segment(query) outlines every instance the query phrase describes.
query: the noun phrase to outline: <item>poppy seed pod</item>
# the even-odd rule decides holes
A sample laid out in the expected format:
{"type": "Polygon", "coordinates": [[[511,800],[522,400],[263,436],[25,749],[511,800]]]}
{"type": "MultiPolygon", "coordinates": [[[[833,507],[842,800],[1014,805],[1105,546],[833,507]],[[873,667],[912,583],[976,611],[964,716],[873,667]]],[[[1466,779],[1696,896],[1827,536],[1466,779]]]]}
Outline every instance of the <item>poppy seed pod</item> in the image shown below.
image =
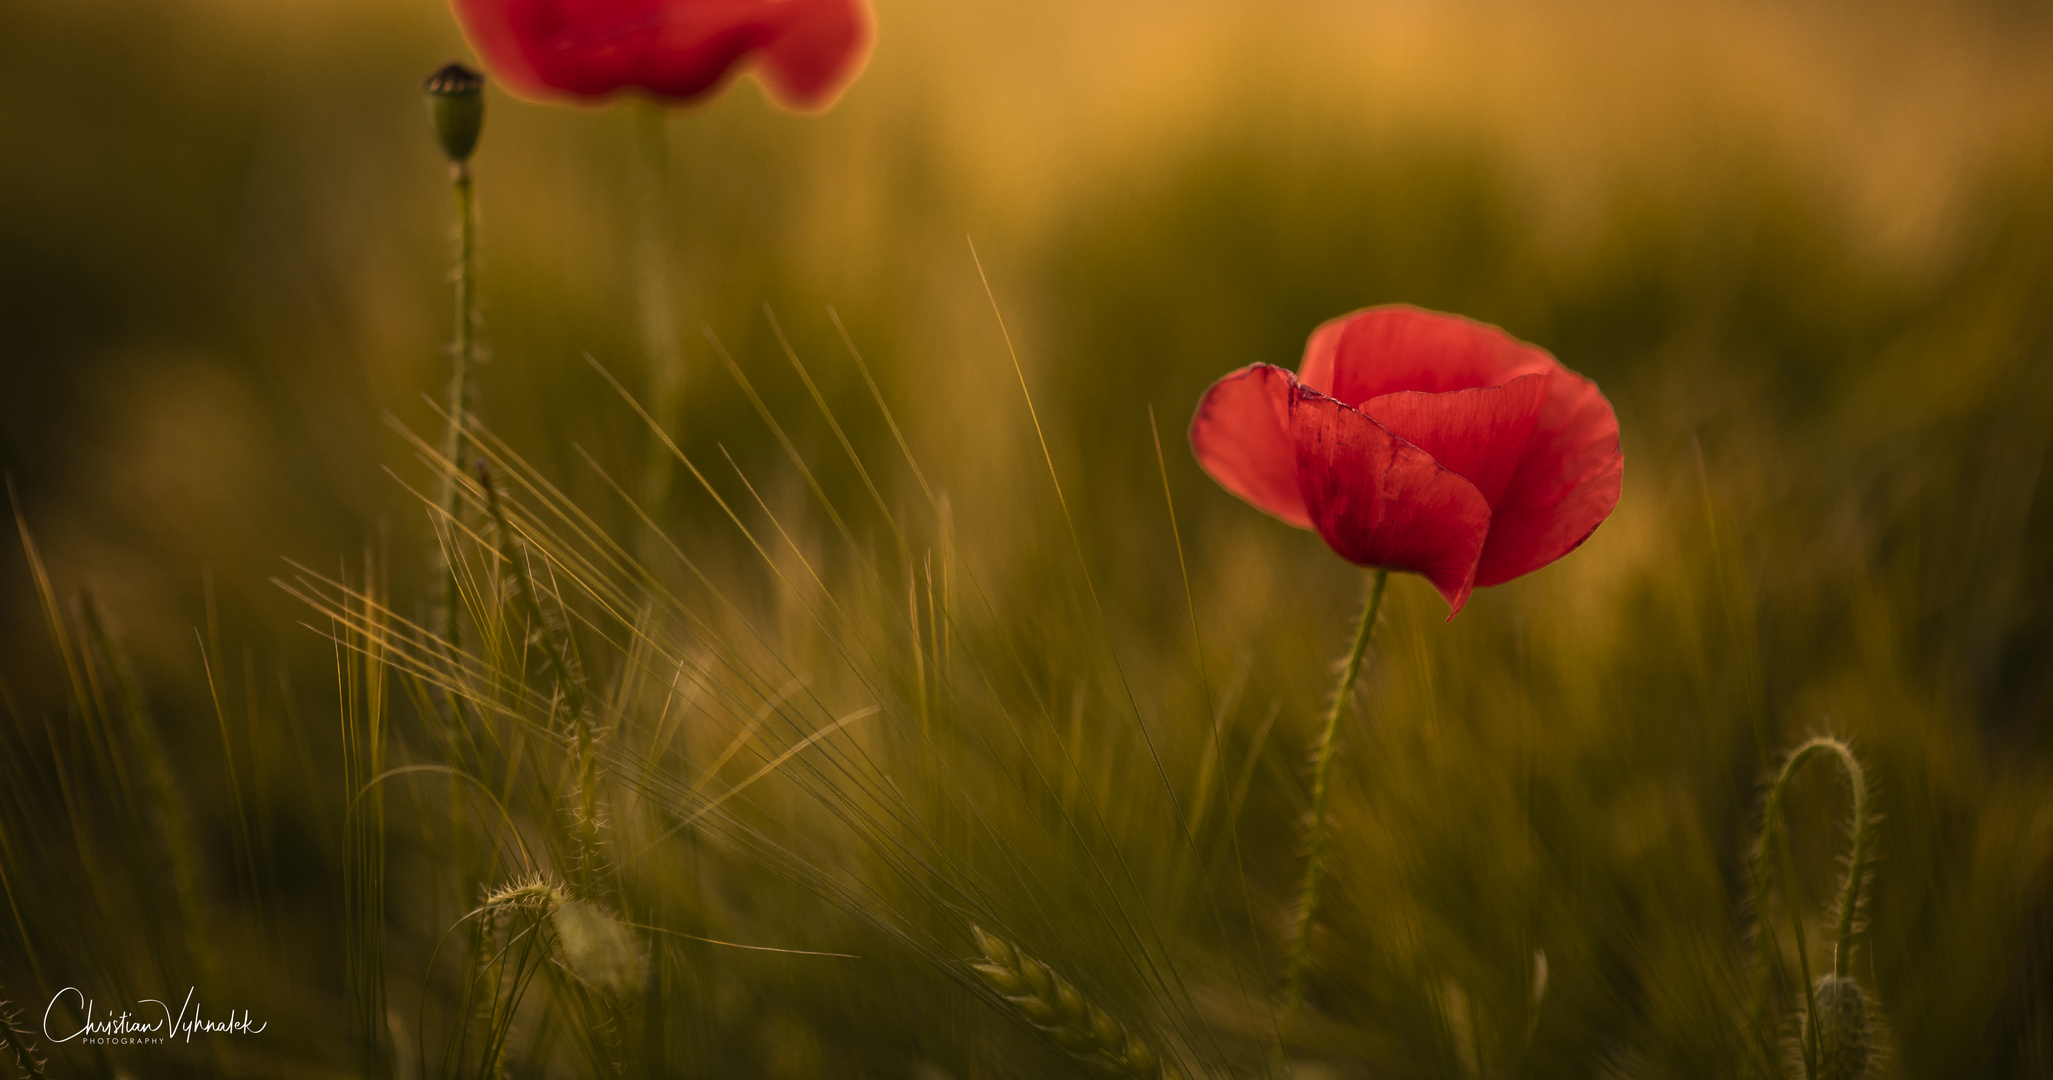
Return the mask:
{"type": "Polygon", "coordinates": [[[1876,1042],[1864,990],[1850,977],[1827,974],[1817,979],[1813,991],[1815,1015],[1806,1017],[1803,1036],[1807,1044],[1815,1039],[1818,1080],[1859,1080],[1867,1075],[1876,1042]]]}
{"type": "Polygon", "coordinates": [[[451,162],[457,164],[466,162],[475,149],[481,131],[483,115],[482,89],[484,82],[483,76],[457,62],[452,61],[428,77],[423,84],[425,106],[439,144],[451,162]]]}

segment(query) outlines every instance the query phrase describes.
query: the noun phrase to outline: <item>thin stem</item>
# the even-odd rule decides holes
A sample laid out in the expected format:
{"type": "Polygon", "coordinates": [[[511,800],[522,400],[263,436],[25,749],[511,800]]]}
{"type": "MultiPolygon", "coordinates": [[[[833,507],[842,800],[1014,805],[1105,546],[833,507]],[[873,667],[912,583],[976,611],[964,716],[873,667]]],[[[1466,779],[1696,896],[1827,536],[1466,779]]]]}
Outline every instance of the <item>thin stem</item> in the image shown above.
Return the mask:
{"type": "Polygon", "coordinates": [[[143,764],[154,804],[155,820],[169,867],[186,941],[199,975],[218,979],[220,968],[208,933],[193,831],[163,740],[127,653],[113,636],[91,591],[80,596],[84,622],[93,648],[111,676],[127,721],[127,731],[143,764]]]}
{"type": "MultiPolygon", "coordinates": [[[[1786,902],[1792,916],[1791,923],[1798,963],[1799,983],[1807,1014],[1815,1014],[1816,1004],[1813,988],[1807,938],[1801,913],[1808,905],[1798,876],[1786,821],[1778,831],[1778,850],[1785,880],[1786,902]]],[[[1815,1025],[1811,1025],[1801,1040],[1800,1049],[1806,1080],[1815,1080],[1818,1056],[1815,1025]]]]}
{"type": "Polygon", "coordinates": [[[1307,861],[1297,909],[1297,921],[1287,959],[1286,998],[1281,1025],[1288,1028],[1302,1003],[1304,976],[1327,844],[1326,820],[1330,770],[1337,748],[1337,727],[1353,692],[1367,652],[1387,582],[1388,571],[1379,567],[1371,575],[1360,621],[1322,729],[1313,750],[1312,802],[1307,831],[1307,861]]]}
{"type": "MultiPolygon", "coordinates": [[[[459,243],[455,293],[454,340],[448,396],[448,425],[443,445],[444,458],[451,469],[445,476],[441,494],[441,522],[452,522],[457,508],[469,373],[475,354],[475,219],[472,180],[467,161],[451,165],[457,211],[459,243]]],[[[456,530],[451,528],[448,543],[438,543],[438,568],[444,579],[444,594],[436,615],[435,631],[447,642],[453,654],[459,647],[459,621],[457,615],[462,599],[449,545],[454,543],[456,530]]]]}
{"type": "MultiPolygon", "coordinates": [[[[655,423],[665,432],[674,431],[681,417],[684,361],[676,310],[676,267],[667,130],[668,110],[653,103],[639,103],[635,110],[633,185],[639,223],[639,331],[649,374],[648,402],[655,423]]],[[[646,474],[645,507],[660,520],[668,495],[672,458],[659,447],[652,448],[646,474]]]]}

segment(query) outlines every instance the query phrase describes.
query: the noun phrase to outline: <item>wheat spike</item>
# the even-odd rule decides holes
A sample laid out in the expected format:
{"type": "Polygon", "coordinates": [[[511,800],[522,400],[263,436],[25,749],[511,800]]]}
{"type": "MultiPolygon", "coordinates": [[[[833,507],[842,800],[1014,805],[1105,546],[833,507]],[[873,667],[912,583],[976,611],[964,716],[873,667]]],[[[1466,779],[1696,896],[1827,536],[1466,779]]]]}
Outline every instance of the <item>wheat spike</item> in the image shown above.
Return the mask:
{"type": "Polygon", "coordinates": [[[1177,1075],[1166,1069],[1151,1047],[1099,1007],[1083,999],[1073,985],[1042,962],[974,925],[971,930],[984,955],[981,960],[972,961],[969,966],[1004,1000],[1096,1076],[1157,1080],[1177,1075]]]}

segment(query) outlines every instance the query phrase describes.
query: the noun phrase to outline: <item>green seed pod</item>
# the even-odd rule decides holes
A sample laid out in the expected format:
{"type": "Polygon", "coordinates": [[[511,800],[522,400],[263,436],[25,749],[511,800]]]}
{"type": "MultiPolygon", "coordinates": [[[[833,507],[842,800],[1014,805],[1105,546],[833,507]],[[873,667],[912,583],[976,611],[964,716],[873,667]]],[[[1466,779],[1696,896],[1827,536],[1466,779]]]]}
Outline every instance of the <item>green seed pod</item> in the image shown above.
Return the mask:
{"type": "Polygon", "coordinates": [[[1807,1016],[1802,1035],[1806,1047],[1814,1044],[1818,1057],[1816,1080],[1860,1080],[1867,1075],[1869,1062],[1874,1055],[1875,1035],[1864,991],[1853,978],[1828,974],[1817,979],[1813,992],[1815,1016],[1807,1016]]]}
{"type": "Polygon", "coordinates": [[[451,162],[458,164],[466,162],[473,152],[480,136],[484,109],[482,97],[483,76],[453,61],[428,77],[423,84],[425,106],[438,142],[451,162]]]}

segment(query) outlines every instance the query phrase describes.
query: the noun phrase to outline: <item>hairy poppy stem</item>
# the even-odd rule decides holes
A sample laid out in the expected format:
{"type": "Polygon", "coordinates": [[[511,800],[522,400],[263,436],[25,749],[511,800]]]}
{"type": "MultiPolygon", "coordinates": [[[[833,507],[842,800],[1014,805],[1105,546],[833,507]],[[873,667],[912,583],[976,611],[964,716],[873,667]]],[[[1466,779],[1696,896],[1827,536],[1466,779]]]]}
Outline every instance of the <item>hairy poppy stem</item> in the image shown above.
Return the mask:
{"type": "MultiPolygon", "coordinates": [[[[448,424],[443,446],[444,458],[452,466],[442,485],[441,499],[442,521],[453,523],[457,508],[468,378],[475,351],[475,214],[471,173],[466,160],[451,164],[458,220],[458,255],[455,292],[455,332],[448,396],[448,424]]],[[[456,531],[452,526],[449,542],[438,546],[444,594],[436,614],[435,631],[444,638],[453,653],[459,649],[459,611],[463,601],[449,546],[455,542],[456,531]]]]}
{"type": "MultiPolygon", "coordinates": [[[[1873,824],[1866,808],[1868,788],[1864,767],[1848,746],[1840,740],[1822,736],[1807,740],[1791,753],[1773,782],[1764,807],[1761,838],[1754,854],[1754,895],[1756,948],[1761,954],[1748,1034],[1757,1051],[1773,1057],[1767,1020],[1770,973],[1768,957],[1774,948],[1769,907],[1774,857],[1780,852],[1787,864],[1786,796],[1796,772],[1811,758],[1821,753],[1838,761],[1848,780],[1852,803],[1851,846],[1835,924],[1833,972],[1819,983],[1850,979],[1852,940],[1856,930],[1873,824]]],[[[1803,1047],[1807,1070],[1816,1072],[1820,1048],[1818,1026],[1807,1023],[1803,1047]]],[[[1806,969],[1804,990],[1808,1017],[1817,1013],[1819,1006],[1806,969]]],[[[1801,913],[1793,910],[1790,918],[1797,924],[1801,949],[1801,913]]]]}
{"type": "Polygon", "coordinates": [[[432,132],[450,165],[457,212],[458,245],[454,302],[455,310],[448,403],[448,425],[442,449],[450,470],[444,478],[439,504],[441,515],[435,525],[451,524],[447,542],[436,544],[435,568],[444,580],[443,594],[432,608],[431,631],[446,641],[453,655],[459,648],[458,612],[462,601],[451,550],[458,532],[453,526],[459,498],[463,432],[469,371],[474,361],[476,315],[475,292],[475,216],[469,159],[476,149],[484,118],[483,76],[453,61],[428,76],[423,82],[423,100],[432,132]]]}
{"type": "MultiPolygon", "coordinates": [[[[641,103],[634,111],[634,185],[640,234],[638,280],[639,331],[649,378],[648,402],[652,418],[661,431],[672,432],[681,418],[684,359],[676,312],[675,229],[670,197],[671,173],[669,158],[667,110],[655,103],[641,103]]],[[[644,503],[651,516],[661,521],[672,471],[672,457],[659,445],[652,448],[645,475],[644,503]]]]}
{"type": "Polygon", "coordinates": [[[1313,750],[1312,803],[1307,829],[1307,862],[1296,913],[1296,922],[1287,957],[1286,998],[1281,1022],[1287,1030],[1302,1003],[1304,976],[1326,850],[1326,810],[1331,766],[1336,753],[1338,725],[1347,703],[1351,698],[1366,655],[1385,590],[1389,570],[1380,567],[1372,572],[1360,622],[1322,729],[1313,750]]]}

